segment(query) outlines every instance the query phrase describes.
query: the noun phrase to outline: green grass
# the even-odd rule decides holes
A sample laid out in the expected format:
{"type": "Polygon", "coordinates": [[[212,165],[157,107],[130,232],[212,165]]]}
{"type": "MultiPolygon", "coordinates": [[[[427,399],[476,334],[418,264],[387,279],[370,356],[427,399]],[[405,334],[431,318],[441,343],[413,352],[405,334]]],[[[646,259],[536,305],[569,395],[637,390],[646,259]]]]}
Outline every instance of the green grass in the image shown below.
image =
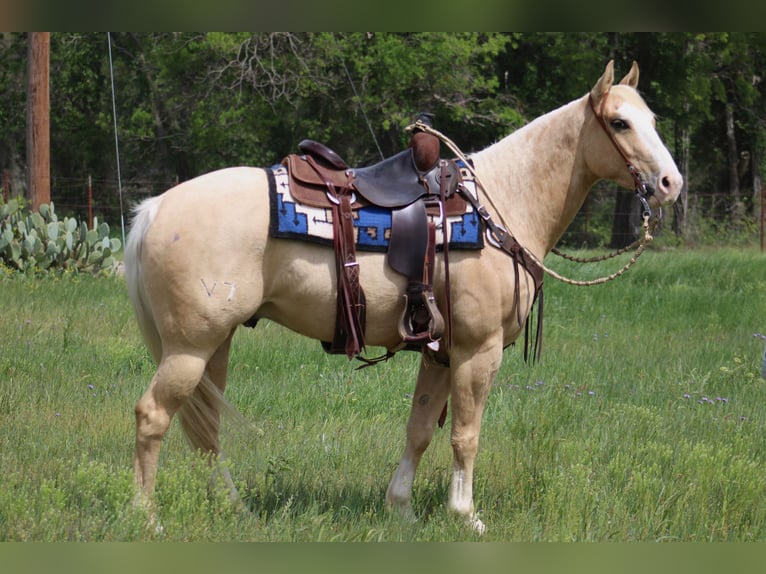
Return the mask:
{"type": "MultiPolygon", "coordinates": [[[[234,340],[227,396],[248,422],[228,421],[222,438],[229,465],[249,512],[230,506],[223,492],[209,491],[207,466],[186,445],[175,423],[163,447],[156,495],[163,532],[147,527],[147,515],[132,506],[133,407],[152,375],[153,365],[140,340],[121,280],[70,275],[54,279],[0,279],[0,476],[0,540],[331,541],[443,541],[480,539],[445,510],[451,464],[448,427],[438,431],[416,477],[413,503],[419,519],[414,523],[384,512],[384,491],[400,455],[418,356],[407,352],[375,367],[358,371],[342,357],[324,355],[318,344],[270,323],[239,331],[234,340]]],[[[509,349],[487,404],[475,482],[475,501],[489,530],[481,539],[491,541],[739,541],[766,540],[766,385],[759,373],[763,342],[752,335],[766,330],[766,257],[754,250],[721,249],[705,251],[649,251],[627,275],[606,285],[581,289],[546,279],[543,362],[524,366],[520,349],[509,349]]],[[[570,262],[551,260],[550,264],[568,273],[597,275],[615,268],[607,262],[586,273],[570,262]]]]}

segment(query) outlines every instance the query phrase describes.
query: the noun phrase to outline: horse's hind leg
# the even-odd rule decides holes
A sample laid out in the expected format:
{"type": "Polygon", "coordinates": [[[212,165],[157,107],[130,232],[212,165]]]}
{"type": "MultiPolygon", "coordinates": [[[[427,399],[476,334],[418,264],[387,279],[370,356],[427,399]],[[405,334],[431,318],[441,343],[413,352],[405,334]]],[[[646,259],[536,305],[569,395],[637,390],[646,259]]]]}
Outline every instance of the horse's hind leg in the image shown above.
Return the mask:
{"type": "Polygon", "coordinates": [[[173,416],[181,406],[191,395],[203,376],[208,358],[189,353],[170,353],[163,356],[148,389],[135,406],[136,422],[136,442],[134,458],[134,468],[136,481],[140,489],[139,496],[148,502],[154,492],[161,441],[169,427],[173,416]]]}
{"type": "Polygon", "coordinates": [[[406,445],[398,466],[389,484],[386,495],[386,505],[391,509],[397,509],[411,515],[411,498],[415,474],[421,458],[431,441],[436,424],[448,397],[450,385],[450,373],[449,368],[433,363],[427,356],[423,355],[407,427],[406,445]]]}
{"type": "Polygon", "coordinates": [[[211,464],[216,468],[210,484],[214,486],[217,478],[221,478],[230,493],[230,497],[233,502],[241,502],[229,470],[225,465],[219,441],[220,424],[222,409],[227,409],[234,415],[234,409],[222,398],[226,387],[231,342],[234,334],[234,329],[208,361],[201,381],[190,398],[182,406],[179,413],[183,429],[191,444],[200,451],[209,455],[211,464]]]}

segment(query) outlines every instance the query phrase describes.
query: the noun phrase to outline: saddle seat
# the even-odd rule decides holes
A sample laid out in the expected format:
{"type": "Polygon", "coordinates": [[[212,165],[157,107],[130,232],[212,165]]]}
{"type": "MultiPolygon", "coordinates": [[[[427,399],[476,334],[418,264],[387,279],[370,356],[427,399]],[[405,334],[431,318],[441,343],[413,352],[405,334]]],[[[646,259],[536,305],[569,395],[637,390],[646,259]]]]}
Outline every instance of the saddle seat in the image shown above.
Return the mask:
{"type": "MultiPolygon", "coordinates": [[[[421,170],[416,166],[414,158],[416,152],[411,147],[370,166],[352,168],[334,151],[322,143],[307,139],[300,142],[298,146],[303,155],[291,155],[286,158],[289,173],[299,181],[314,187],[326,186],[328,182],[338,187],[350,186],[364,201],[359,203],[388,208],[404,207],[427,195],[439,196],[441,184],[441,174],[437,166],[438,160],[426,170],[421,170]],[[308,164],[307,157],[313,158],[321,171],[308,164]]],[[[449,161],[447,170],[446,195],[447,200],[452,197],[457,187],[457,169],[453,163],[449,161]]],[[[315,194],[315,190],[311,189],[305,194],[300,194],[299,200],[311,204],[318,202],[325,206],[323,200],[310,197],[315,194]]],[[[465,209],[465,202],[453,206],[457,213],[462,213],[465,209]]]]}
{"type": "Polygon", "coordinates": [[[338,278],[338,307],[334,342],[322,344],[327,352],[345,352],[351,359],[364,349],[364,297],[355,256],[353,234],[353,211],[367,205],[390,209],[392,216],[391,235],[387,252],[387,261],[392,268],[406,277],[405,308],[399,322],[399,333],[406,348],[418,348],[422,345],[440,341],[445,329],[445,321],[436,304],[432,289],[435,254],[435,226],[445,224],[445,216],[465,213],[467,203],[456,191],[458,183],[458,169],[453,162],[428,158],[428,169],[419,169],[415,158],[423,168],[424,153],[419,148],[411,147],[368,167],[352,168],[335,152],[325,145],[313,140],[302,140],[299,145],[300,154],[290,154],[281,162],[287,167],[291,194],[295,200],[310,206],[331,209],[333,214],[336,259],[338,278]]]}

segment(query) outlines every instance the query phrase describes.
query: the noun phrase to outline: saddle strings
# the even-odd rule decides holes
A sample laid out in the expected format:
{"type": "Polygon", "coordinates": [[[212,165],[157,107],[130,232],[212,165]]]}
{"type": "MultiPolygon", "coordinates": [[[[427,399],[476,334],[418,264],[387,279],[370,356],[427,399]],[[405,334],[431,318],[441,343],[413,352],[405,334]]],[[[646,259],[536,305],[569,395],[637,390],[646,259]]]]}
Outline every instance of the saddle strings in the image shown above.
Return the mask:
{"type": "MultiPolygon", "coordinates": [[[[650,216],[644,212],[642,225],[643,231],[643,237],[630,245],[620,250],[606,256],[583,259],[575,258],[566,255],[554,248],[553,253],[572,261],[584,263],[606,260],[629,251],[635,247],[635,252],[629,261],[621,268],[612,274],[591,280],[577,280],[566,277],[546,266],[535,254],[523,247],[525,253],[547,273],[554,278],[567,284],[578,286],[592,286],[602,284],[618,278],[633,266],[644,251],[646,247],[653,239],[652,232],[656,226],[657,222],[650,222],[650,216]]],[[[486,199],[497,215],[505,229],[509,231],[509,227],[502,214],[495,204],[487,189],[483,184],[467,157],[454,142],[442,133],[418,120],[416,122],[406,127],[405,131],[410,131],[416,128],[436,136],[464,163],[466,168],[474,177],[477,187],[482,190],[486,199]]]]}

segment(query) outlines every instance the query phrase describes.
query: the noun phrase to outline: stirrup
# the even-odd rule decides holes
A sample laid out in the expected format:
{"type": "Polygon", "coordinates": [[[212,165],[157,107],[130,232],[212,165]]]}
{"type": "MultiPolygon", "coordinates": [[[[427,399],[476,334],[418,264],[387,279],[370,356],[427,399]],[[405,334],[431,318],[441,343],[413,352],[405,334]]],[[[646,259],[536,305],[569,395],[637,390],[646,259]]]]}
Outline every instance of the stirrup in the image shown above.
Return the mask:
{"type": "Polygon", "coordinates": [[[414,343],[418,344],[429,343],[440,340],[444,332],[445,322],[436,304],[435,298],[431,290],[424,289],[418,292],[409,292],[405,294],[405,307],[399,322],[398,330],[400,336],[405,343],[414,343]]]}

